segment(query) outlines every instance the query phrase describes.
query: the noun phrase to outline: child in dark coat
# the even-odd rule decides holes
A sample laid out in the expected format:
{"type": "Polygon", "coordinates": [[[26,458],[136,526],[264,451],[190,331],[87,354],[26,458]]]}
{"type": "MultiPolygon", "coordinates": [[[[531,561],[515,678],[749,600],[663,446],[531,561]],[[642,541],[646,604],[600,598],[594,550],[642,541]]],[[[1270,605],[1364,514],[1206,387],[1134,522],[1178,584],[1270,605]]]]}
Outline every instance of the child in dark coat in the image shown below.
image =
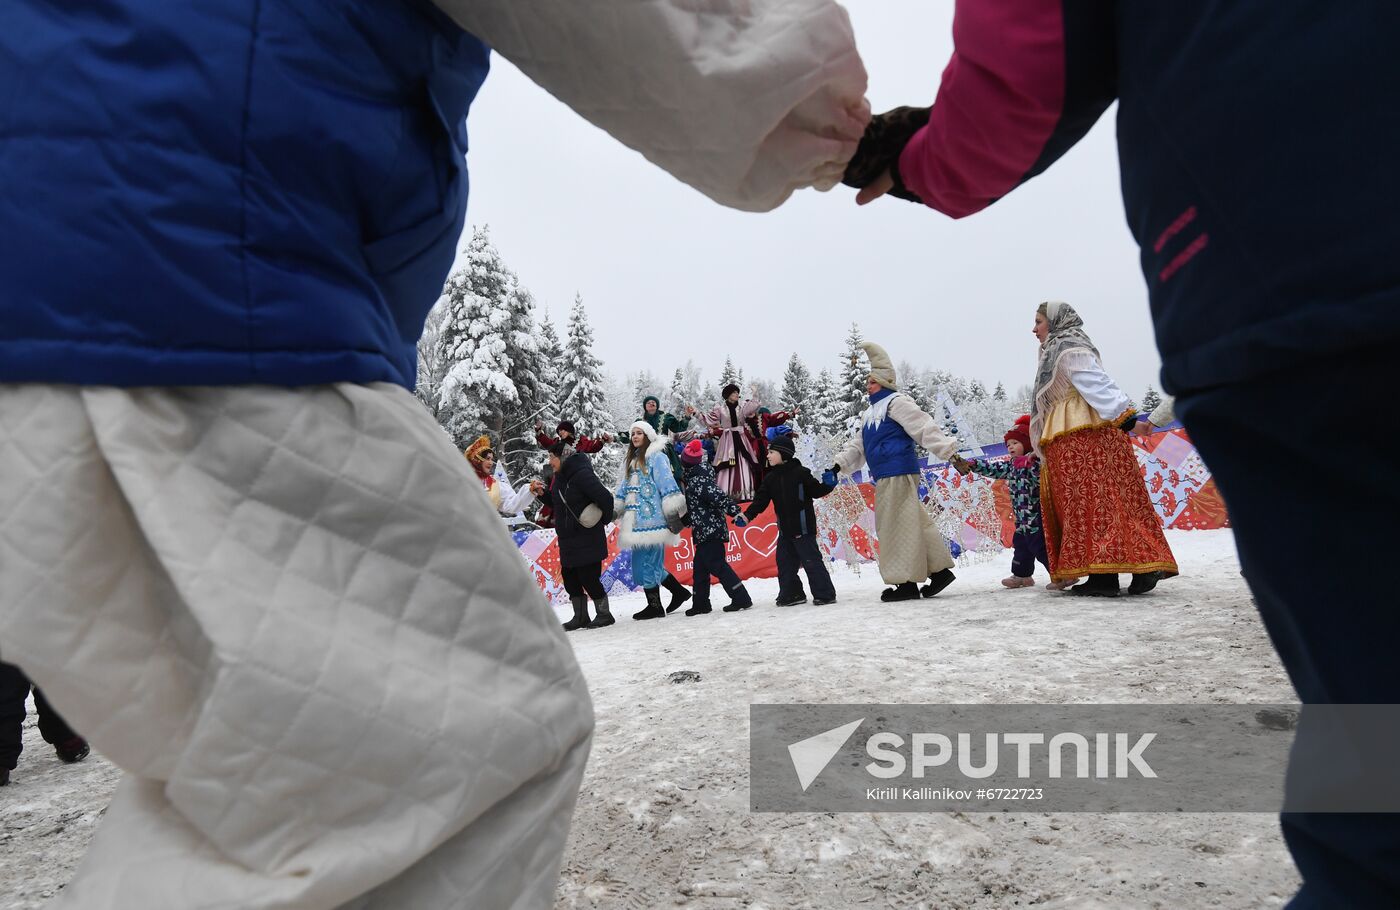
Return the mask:
{"type": "Polygon", "coordinates": [[[699,440],[691,440],[679,456],[683,466],[687,515],[692,531],[692,547],[694,551],[694,570],[692,583],[694,604],[684,612],[688,617],[712,612],[709,598],[710,576],[714,575],[729,594],[732,602],[721,609],[726,612],[735,612],[752,606],[753,600],[726,559],[726,545],[729,533],[725,515],[734,516],[736,525],[743,527],[747,522],[738,504],[719,488],[713,468],[699,440]]]}
{"type": "MultiPolygon", "coordinates": [[[[974,472],[990,478],[1007,480],[1010,489],[1016,528],[1013,538],[1012,574],[1001,583],[1009,588],[1034,586],[1033,574],[1036,561],[1049,568],[1041,517],[1040,490],[1040,460],[1031,450],[1028,415],[1023,415],[1004,436],[1010,460],[969,462],[955,455],[952,464],[963,475],[974,472]]],[[[1052,582],[1047,586],[1055,590],[1062,590],[1073,582],[1060,583],[1052,582]]]]}
{"type": "Polygon", "coordinates": [[[789,427],[774,427],[769,431],[768,450],[768,470],[745,515],[751,521],[773,502],[779,525],[777,556],[780,589],[776,605],[787,606],[805,603],[807,598],[798,570],[799,566],[805,570],[812,589],[814,604],[822,605],[836,602],[836,593],[818,544],[814,500],[828,495],[835,487],[834,483],[818,481],[796,457],[794,441],[789,427]]]}
{"type": "MultiPolygon", "coordinates": [[[[7,785],[23,748],[23,725],[26,715],[26,701],[31,691],[31,682],[17,666],[0,661],[0,786],[7,785]]],[[[70,764],[80,761],[89,754],[89,745],[83,737],[75,733],[50,705],[36,686],[33,691],[38,718],[38,728],[43,739],[53,746],[60,760],[70,764]]]]}

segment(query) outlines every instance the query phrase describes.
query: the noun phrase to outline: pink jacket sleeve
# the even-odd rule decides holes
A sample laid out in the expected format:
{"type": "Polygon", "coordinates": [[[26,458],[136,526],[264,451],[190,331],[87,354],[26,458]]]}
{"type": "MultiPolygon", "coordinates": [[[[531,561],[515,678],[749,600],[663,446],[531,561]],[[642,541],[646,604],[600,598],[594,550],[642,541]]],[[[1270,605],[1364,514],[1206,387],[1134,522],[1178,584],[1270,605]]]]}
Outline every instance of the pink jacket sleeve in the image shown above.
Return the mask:
{"type": "Polygon", "coordinates": [[[1116,96],[1113,5],[1073,0],[957,0],[953,22],[954,53],[946,68],[927,124],[909,141],[898,160],[902,182],[928,205],[956,218],[980,211],[1030,177],[1042,171],[1084,135],[1116,96]]]}

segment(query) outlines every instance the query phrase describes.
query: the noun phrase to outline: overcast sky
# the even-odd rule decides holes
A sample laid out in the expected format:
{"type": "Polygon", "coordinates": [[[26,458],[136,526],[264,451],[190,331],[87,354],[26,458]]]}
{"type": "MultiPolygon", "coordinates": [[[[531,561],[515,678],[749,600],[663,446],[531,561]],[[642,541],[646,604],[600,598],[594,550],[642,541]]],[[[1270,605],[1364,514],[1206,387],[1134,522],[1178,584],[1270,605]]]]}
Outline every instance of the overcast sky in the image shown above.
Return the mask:
{"type": "MultiPolygon", "coordinates": [[[[794,350],[815,370],[837,367],[850,322],[900,359],[1015,389],[1032,381],[1037,350],[1030,328],[1038,301],[1063,298],[1077,307],[1111,374],[1136,399],[1160,370],[1135,246],[1125,224],[1114,138],[1114,109],[1054,167],[983,212],[960,221],[900,200],[888,199],[857,209],[853,190],[803,191],[775,212],[759,215],[722,209],[581,119],[495,55],[491,73],[469,117],[471,190],[467,226],[487,224],[503,258],[554,317],[561,333],[576,290],[583,295],[606,368],[615,375],[647,368],[663,379],[690,357],[714,379],[728,354],[749,375],[778,380],[794,350]]],[[[952,3],[930,0],[863,0],[847,4],[870,78],[869,97],[874,110],[931,102],[951,49],[952,3]]]]}

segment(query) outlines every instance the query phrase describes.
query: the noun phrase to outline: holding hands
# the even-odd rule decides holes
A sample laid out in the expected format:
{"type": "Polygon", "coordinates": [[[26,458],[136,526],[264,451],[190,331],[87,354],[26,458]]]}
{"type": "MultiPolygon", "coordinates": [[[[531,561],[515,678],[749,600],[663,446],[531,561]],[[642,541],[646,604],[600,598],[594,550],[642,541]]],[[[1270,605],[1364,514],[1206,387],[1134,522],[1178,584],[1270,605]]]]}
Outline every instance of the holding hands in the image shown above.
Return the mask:
{"type": "Polygon", "coordinates": [[[959,473],[965,476],[971,472],[971,466],[969,462],[961,456],[954,454],[950,460],[950,462],[959,473]]]}
{"type": "Polygon", "coordinates": [[[918,203],[923,201],[905,186],[899,175],[898,160],[904,148],[917,132],[929,122],[930,108],[900,107],[872,117],[853,157],[846,167],[842,182],[860,190],[856,200],[858,204],[864,205],[888,193],[899,198],[918,203]]]}

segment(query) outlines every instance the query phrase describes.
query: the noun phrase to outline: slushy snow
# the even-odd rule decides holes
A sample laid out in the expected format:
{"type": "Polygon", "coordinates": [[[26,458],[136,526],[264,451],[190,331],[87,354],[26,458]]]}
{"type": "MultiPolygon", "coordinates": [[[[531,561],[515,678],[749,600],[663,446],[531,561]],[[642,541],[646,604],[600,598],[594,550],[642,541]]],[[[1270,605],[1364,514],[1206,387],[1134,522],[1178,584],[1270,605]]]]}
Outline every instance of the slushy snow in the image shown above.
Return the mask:
{"type": "MultiPolygon", "coordinates": [[[[1296,700],[1240,577],[1231,531],[1166,531],[1183,573],[1145,596],[1107,600],[1049,593],[1040,569],[1037,588],[1003,590],[1011,556],[957,568],[958,581],[933,600],[881,605],[882,584],[874,565],[834,571],[838,604],[775,608],[776,579],[747,582],[758,606],[738,614],[721,614],[722,590],[711,615],[633,622],[629,616],[644,605],[641,593],[612,599],[617,626],[569,633],[595,701],[597,730],[565,857],[556,906],[563,908],[778,908],[883,906],[943,908],[1253,908],[1283,905],[1299,884],[1273,814],[1202,813],[754,814],[748,809],[748,715],[750,702],[905,703],[1276,703],[1296,700]],[[667,677],[680,669],[699,672],[700,680],[672,684],[667,677]]],[[[115,786],[119,773],[96,753],[79,766],[63,766],[39,737],[31,715],[13,785],[0,790],[0,910],[39,908],[69,880],[115,786]]]]}

